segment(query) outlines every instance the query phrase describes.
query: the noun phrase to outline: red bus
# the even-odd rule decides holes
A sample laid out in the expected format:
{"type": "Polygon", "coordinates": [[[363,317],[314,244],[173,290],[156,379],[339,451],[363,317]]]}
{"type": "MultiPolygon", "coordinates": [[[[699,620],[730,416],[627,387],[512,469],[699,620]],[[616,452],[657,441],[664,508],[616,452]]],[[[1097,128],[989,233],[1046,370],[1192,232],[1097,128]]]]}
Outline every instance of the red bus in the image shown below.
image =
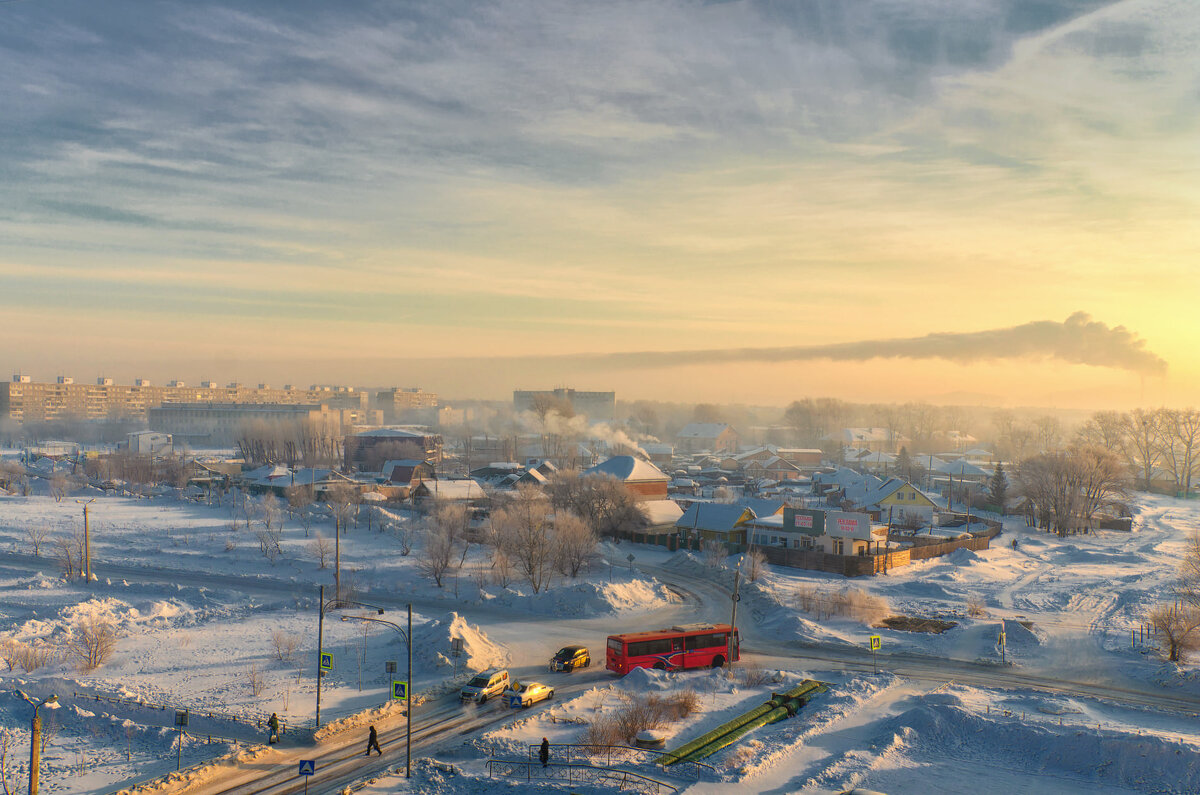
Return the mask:
{"type": "MultiPolygon", "coordinates": [[[[726,662],[729,651],[730,625],[699,623],[671,627],[653,631],[608,636],[605,667],[621,675],[639,667],[672,670],[723,666],[726,662]]],[[[740,659],[740,638],[734,629],[733,661],[740,659]]]]}

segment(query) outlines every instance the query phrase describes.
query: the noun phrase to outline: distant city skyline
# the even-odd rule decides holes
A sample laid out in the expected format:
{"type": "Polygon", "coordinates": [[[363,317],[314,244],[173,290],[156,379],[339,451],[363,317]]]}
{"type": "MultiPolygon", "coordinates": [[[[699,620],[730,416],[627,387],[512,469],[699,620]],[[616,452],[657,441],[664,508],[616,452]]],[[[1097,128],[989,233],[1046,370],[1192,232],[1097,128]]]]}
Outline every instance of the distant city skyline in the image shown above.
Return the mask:
{"type": "Polygon", "coordinates": [[[1199,5],[1179,0],[960,0],[561,4],[507,0],[479,3],[265,2],[248,5],[55,2],[0,3],[1,130],[0,277],[6,320],[0,366],[50,382],[57,376],[272,382],[415,386],[453,398],[503,399],[519,388],[615,389],[619,398],[780,405],[807,395],[863,402],[913,401],[1096,408],[1200,404],[1197,252],[1200,248],[1199,5]]]}

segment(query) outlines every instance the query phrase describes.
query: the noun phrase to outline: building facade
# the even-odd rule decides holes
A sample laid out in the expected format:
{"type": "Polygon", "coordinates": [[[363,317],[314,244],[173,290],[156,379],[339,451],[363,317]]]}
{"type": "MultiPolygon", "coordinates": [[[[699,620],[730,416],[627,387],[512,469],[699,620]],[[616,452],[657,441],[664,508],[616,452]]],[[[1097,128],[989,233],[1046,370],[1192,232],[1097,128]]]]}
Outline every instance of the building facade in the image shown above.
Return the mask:
{"type": "Polygon", "coordinates": [[[102,420],[106,419],[149,420],[149,410],[165,405],[190,403],[225,404],[324,405],[332,409],[368,409],[369,394],[351,387],[311,387],[303,389],[287,385],[279,389],[263,383],[253,387],[234,382],[222,387],[211,381],[194,386],[175,380],[164,386],[152,385],[147,379],[136,379],[133,385],[118,385],[110,378],[99,377],[94,384],[76,383],[69,377],[59,377],[56,383],[33,382],[28,376],[15,375],[10,382],[0,383],[0,419],[6,418],[22,423],[62,420],[102,420]]]}
{"type": "Polygon", "coordinates": [[[580,391],[570,388],[558,388],[551,390],[514,390],[513,397],[514,412],[532,411],[536,401],[547,398],[564,401],[570,404],[576,414],[584,415],[591,420],[599,420],[612,421],[615,416],[615,391],[580,391]]]}

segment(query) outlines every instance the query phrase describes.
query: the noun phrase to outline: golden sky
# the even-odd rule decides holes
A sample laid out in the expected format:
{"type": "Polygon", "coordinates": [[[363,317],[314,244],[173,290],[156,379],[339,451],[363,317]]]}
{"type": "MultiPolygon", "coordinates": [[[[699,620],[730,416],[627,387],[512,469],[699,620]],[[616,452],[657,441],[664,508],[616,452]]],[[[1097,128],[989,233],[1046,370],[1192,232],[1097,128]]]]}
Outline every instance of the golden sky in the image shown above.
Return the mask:
{"type": "Polygon", "coordinates": [[[1165,0],[810,2],[547,4],[520,2],[409,4],[260,4],[245,12],[207,3],[154,7],[118,2],[103,11],[66,1],[0,6],[3,127],[0,133],[0,292],[6,297],[6,364],[41,380],[57,375],[133,377],[418,386],[455,397],[501,397],[518,387],[616,388],[619,398],[780,403],[804,396],[1098,408],[1200,402],[1198,253],[1200,249],[1200,4],[1165,0]],[[535,361],[551,355],[821,346],[983,332],[1065,320],[1080,310],[1108,328],[1121,327],[1167,364],[1166,374],[1106,363],[1076,364],[1047,349],[1018,356],[809,358],[590,370],[535,361]]]}

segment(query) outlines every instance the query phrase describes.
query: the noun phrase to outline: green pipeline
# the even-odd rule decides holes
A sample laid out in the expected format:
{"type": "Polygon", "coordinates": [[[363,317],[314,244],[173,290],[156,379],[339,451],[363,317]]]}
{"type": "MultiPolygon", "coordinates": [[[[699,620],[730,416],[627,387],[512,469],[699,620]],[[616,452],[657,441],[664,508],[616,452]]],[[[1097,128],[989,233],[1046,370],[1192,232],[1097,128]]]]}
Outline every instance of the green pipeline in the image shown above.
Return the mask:
{"type": "Polygon", "coordinates": [[[814,680],[804,680],[801,684],[781,694],[775,694],[765,703],[695,739],[671,751],[666,752],[656,760],[659,765],[667,766],[682,761],[692,761],[706,757],[735,741],[753,729],[779,720],[792,714],[816,692],[821,692],[826,689],[821,683],[814,680]]]}

